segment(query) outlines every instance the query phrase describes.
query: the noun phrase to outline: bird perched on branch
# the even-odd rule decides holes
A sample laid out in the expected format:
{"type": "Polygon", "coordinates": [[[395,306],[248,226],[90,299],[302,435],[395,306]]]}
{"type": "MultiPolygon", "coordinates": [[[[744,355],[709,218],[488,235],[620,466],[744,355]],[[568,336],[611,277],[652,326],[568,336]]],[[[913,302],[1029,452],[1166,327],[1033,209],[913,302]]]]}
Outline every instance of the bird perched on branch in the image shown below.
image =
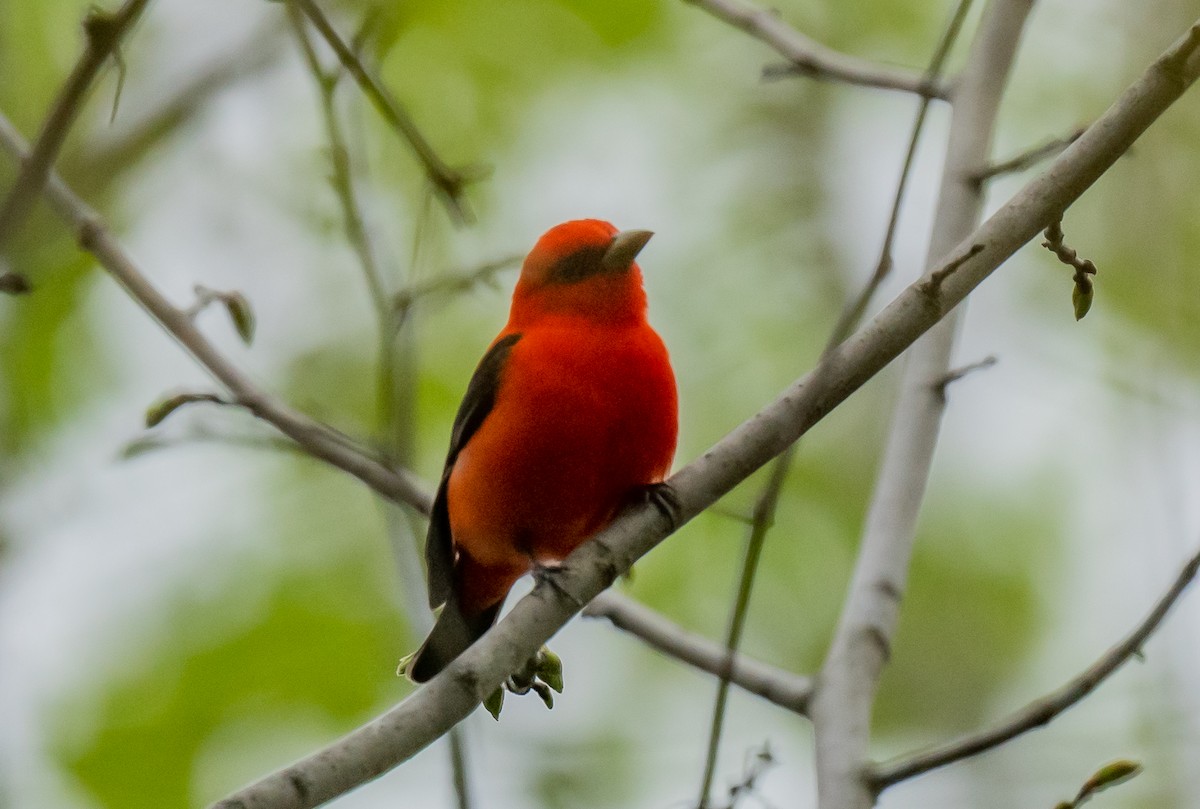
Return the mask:
{"type": "Polygon", "coordinates": [[[621,231],[602,220],[576,220],[557,225],[542,236],[525,260],[512,299],[509,320],[477,366],[454,422],[448,454],[432,511],[426,546],[430,606],[442,608],[433,631],[407,664],[409,678],[421,683],[435,676],[493,624],[513,583],[527,572],[553,566],[606,524],[625,506],[664,480],[672,461],[677,439],[677,393],[667,350],[646,319],[647,301],[640,269],[634,260],[653,234],[646,230],[621,231]]]}

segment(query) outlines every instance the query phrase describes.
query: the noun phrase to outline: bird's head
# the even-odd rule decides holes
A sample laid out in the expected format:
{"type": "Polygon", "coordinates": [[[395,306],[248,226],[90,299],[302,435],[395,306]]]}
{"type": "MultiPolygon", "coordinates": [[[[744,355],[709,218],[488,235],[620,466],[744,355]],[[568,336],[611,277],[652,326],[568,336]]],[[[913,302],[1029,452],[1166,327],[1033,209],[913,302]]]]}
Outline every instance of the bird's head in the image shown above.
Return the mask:
{"type": "Polygon", "coordinates": [[[522,320],[544,314],[583,316],[600,320],[640,319],[644,317],[646,304],[640,269],[634,260],[653,234],[644,230],[620,231],[604,220],[586,219],[569,221],[553,227],[542,236],[525,259],[513,298],[512,320],[522,320]]]}

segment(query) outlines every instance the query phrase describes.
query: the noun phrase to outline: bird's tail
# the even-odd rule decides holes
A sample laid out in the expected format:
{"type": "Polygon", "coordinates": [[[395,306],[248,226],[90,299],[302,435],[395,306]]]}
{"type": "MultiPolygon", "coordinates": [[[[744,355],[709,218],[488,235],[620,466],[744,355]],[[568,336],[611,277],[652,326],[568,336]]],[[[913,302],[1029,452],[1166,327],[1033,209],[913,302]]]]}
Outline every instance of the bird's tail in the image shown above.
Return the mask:
{"type": "Polygon", "coordinates": [[[451,596],[444,606],[429,636],[410,660],[406,668],[406,674],[414,683],[423,683],[432,678],[453,661],[494,624],[500,610],[502,602],[487,608],[476,616],[465,616],[455,597],[451,596]]]}

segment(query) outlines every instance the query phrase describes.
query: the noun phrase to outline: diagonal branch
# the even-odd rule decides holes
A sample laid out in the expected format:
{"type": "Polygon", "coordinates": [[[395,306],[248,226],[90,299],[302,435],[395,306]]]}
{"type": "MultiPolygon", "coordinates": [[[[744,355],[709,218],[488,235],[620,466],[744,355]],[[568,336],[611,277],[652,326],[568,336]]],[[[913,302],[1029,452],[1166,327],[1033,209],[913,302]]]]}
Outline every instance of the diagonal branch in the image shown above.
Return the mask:
{"type": "Polygon", "coordinates": [[[943,745],[877,765],[871,769],[868,776],[877,792],[902,781],[994,748],[1027,732],[1043,726],[1082,700],[1132,657],[1138,654],[1200,570],[1200,552],[1188,561],[1172,584],[1141,623],[1122,641],[1107,651],[1086,670],[1055,691],[1032,702],[988,730],[963,737],[943,745]]]}
{"type": "Polygon", "coordinates": [[[16,180],[0,208],[0,247],[4,244],[25,218],[46,183],[54,163],[81,109],[85,96],[105,62],[115,54],[122,38],[141,15],[150,0],[128,0],[119,10],[110,14],[95,10],[90,12],[83,23],[86,36],[85,49],[60,91],[29,153],[23,161],[16,180]]]}
{"type": "Polygon", "coordinates": [[[470,216],[463,196],[466,187],[473,178],[451,167],[441,159],[404,108],[343,39],[313,0],[288,0],[299,7],[336,54],[344,67],[354,78],[364,93],[388,123],[407,141],[423,168],[427,176],[442,197],[452,215],[460,222],[469,220],[470,216]]]}
{"type": "Polygon", "coordinates": [[[526,663],[554,633],[635,561],[795,441],[902,352],[1091,186],[1200,75],[1200,21],[1123,93],[1108,111],[1077,141],[921,279],[906,289],[868,324],[824,358],[822,365],[786,389],[777,399],[670,478],[679,502],[678,521],[670,521],[651,504],[633,508],[571,554],[553,584],[543,580],[485,635],[442,672],[395,708],[323,749],[244,788],[214,806],[220,809],[299,809],[321,805],[409,759],[472,712],[508,676],[526,663]]]}
{"type": "MultiPolygon", "coordinates": [[[[937,383],[948,371],[960,313],[954,311],[929,331],[907,356],[895,412],[864,527],[861,546],[839,621],[811,704],[816,738],[818,802],[822,809],[866,809],[874,804],[874,795],[861,773],[869,752],[871,714],[880,677],[890,653],[915,538],[917,522],[946,402],[937,383]]],[[[965,171],[987,159],[1002,94],[1033,0],[992,0],[986,9],[951,100],[953,108],[945,165],[928,257],[930,268],[976,227],[983,205],[983,188],[965,179],[965,171]]],[[[929,276],[935,292],[958,274],[949,268],[929,276]]]]}
{"type": "Polygon", "coordinates": [[[584,609],[583,616],[607,619],[617,628],[635,635],[653,649],[720,678],[728,672],[730,682],[751,693],[788,710],[801,714],[805,714],[812,685],[810,679],[738,654],[729,666],[726,646],[688,632],[653,610],[614,591],[607,591],[599,595],[584,609]]]}
{"type": "MultiPolygon", "coordinates": [[[[346,438],[327,426],[290,408],[261,389],[213,345],[195,325],[187,310],[174,305],[147,279],[93,211],[51,171],[44,191],[54,210],[72,229],[81,247],[94,255],[99,262],[159,324],[248,410],[303,446],[308,452],[355,476],[389,499],[428,511],[429,494],[409,473],[394,470],[351,445],[346,438]]],[[[24,160],[29,148],[8,120],[0,114],[0,147],[16,160],[24,160]]]]}
{"type": "Polygon", "coordinates": [[[774,11],[743,3],[738,0],[683,0],[701,8],[713,16],[765,43],[788,60],[787,71],[811,77],[870,87],[910,92],[926,97],[947,98],[947,89],[917,72],[877,64],[841,53],[815,41],[790,26],[774,11]]]}

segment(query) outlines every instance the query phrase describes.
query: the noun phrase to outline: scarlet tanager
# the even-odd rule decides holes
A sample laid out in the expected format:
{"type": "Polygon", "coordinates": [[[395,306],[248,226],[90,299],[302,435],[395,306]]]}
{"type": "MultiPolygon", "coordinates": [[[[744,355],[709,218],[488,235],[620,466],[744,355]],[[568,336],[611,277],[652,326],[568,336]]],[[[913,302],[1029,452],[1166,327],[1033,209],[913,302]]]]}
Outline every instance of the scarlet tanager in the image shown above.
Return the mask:
{"type": "Polygon", "coordinates": [[[641,272],[634,259],[652,235],[650,231],[619,231],[606,221],[588,219],[565,222],[543,234],[525,260],[513,294],[508,323],[492,343],[472,376],[456,417],[444,469],[432,509],[426,545],[430,606],[442,608],[434,629],[410,661],[406,671],[414,682],[427,682],[493,625],[513,582],[529,571],[554,565],[606,524],[625,506],[665,478],[675,453],[678,419],[675,380],[666,349],[646,319],[647,301],[641,272]]]}

